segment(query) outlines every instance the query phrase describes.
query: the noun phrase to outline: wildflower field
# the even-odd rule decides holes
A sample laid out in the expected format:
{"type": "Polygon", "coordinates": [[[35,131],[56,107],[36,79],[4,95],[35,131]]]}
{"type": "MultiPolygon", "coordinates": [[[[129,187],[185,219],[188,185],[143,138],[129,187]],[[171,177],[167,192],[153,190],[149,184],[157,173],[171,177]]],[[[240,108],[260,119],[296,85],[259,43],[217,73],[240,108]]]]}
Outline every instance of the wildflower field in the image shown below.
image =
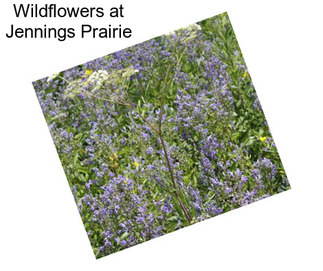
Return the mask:
{"type": "Polygon", "coordinates": [[[225,13],[153,39],[34,82],[34,87],[59,155],[90,241],[97,259],[104,256],[253,202],[286,190],[290,188],[279,156],[257,97],[227,14],[225,13]]]}

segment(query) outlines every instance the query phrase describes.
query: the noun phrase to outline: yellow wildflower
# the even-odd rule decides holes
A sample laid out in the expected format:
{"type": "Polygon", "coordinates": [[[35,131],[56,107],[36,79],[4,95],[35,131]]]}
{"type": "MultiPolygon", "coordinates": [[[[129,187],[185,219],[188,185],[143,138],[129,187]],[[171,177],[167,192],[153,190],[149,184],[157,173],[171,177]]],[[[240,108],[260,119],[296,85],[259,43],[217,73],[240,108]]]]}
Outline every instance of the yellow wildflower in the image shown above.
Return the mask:
{"type": "Polygon", "coordinates": [[[264,143],[267,139],[267,137],[259,137],[259,140],[264,143]]]}
{"type": "Polygon", "coordinates": [[[109,156],[109,159],[111,162],[118,159],[118,157],[116,153],[114,151],[112,155],[113,156],[109,156]]]}
{"type": "Polygon", "coordinates": [[[248,73],[247,70],[246,70],[243,75],[244,78],[247,77],[248,73]]]}
{"type": "Polygon", "coordinates": [[[118,168],[119,164],[118,166],[118,163],[115,162],[113,165],[114,168],[118,168]]]}
{"type": "Polygon", "coordinates": [[[91,75],[93,72],[93,70],[87,69],[85,71],[86,76],[87,75],[91,75]]]}
{"type": "Polygon", "coordinates": [[[140,164],[141,163],[139,163],[136,161],[133,163],[136,168],[138,168],[140,164]]]}

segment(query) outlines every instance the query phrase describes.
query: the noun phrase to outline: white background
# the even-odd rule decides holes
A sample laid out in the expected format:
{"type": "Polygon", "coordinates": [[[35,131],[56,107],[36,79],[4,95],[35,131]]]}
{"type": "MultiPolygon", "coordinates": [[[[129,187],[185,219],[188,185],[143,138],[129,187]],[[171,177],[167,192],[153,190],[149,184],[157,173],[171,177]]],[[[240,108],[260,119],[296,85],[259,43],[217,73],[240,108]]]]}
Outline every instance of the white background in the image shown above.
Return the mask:
{"type": "MultiPolygon", "coordinates": [[[[178,1],[172,0],[148,1],[128,0],[123,2],[125,9],[125,18],[121,20],[87,19],[60,20],[50,19],[15,19],[11,1],[0,1],[0,52],[1,56],[0,69],[0,161],[0,270],[148,270],[322,270],[323,240],[322,204],[323,134],[322,123],[323,49],[322,34],[323,18],[321,1],[227,1],[214,0],[206,1],[178,1]],[[292,187],[291,190],[261,201],[109,256],[95,261],[93,253],[31,83],[35,80],[198,21],[218,14],[224,11],[228,12],[292,187]],[[21,26],[41,25],[45,23],[49,26],[76,26],[88,22],[101,27],[113,23],[131,27],[134,33],[132,39],[114,40],[75,39],[65,42],[50,40],[3,39],[11,23],[21,26]]],[[[53,1],[46,2],[78,6],[101,5],[107,8],[122,1],[53,1]]]]}

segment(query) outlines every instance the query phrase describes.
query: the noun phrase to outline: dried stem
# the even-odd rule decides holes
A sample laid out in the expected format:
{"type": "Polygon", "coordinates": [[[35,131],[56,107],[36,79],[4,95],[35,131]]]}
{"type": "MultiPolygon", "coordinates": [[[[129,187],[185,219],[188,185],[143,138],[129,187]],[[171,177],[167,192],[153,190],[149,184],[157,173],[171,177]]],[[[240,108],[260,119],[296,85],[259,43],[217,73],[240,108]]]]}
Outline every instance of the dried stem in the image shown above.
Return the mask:
{"type": "Polygon", "coordinates": [[[171,165],[167,150],[166,145],[163,138],[162,134],[159,134],[159,137],[163,148],[164,154],[169,171],[173,187],[174,191],[174,194],[185,216],[189,223],[191,223],[192,219],[187,209],[181,200],[179,196],[178,189],[174,176],[173,170],[171,165]]]}
{"type": "Polygon", "coordinates": [[[173,188],[174,192],[174,195],[180,206],[185,216],[189,223],[191,223],[192,219],[186,207],[180,198],[179,195],[177,184],[175,179],[173,170],[168,153],[168,151],[163,137],[162,128],[162,119],[164,111],[164,103],[165,91],[168,79],[170,68],[170,66],[169,66],[166,73],[164,84],[162,90],[160,103],[160,109],[158,121],[158,135],[161,142],[164,153],[164,154],[172,183],[173,188]]]}

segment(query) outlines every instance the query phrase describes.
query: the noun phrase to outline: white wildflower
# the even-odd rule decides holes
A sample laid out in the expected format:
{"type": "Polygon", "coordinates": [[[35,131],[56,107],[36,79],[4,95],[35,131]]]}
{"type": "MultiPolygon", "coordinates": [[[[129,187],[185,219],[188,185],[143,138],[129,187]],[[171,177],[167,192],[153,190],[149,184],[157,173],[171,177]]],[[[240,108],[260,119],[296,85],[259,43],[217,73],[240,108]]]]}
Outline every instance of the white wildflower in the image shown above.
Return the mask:
{"type": "Polygon", "coordinates": [[[47,82],[49,82],[59,76],[59,73],[56,73],[52,75],[47,78],[47,82]]]}
{"type": "Polygon", "coordinates": [[[139,70],[131,68],[127,68],[123,70],[122,77],[125,78],[129,78],[133,75],[139,72],[139,70]]]}

